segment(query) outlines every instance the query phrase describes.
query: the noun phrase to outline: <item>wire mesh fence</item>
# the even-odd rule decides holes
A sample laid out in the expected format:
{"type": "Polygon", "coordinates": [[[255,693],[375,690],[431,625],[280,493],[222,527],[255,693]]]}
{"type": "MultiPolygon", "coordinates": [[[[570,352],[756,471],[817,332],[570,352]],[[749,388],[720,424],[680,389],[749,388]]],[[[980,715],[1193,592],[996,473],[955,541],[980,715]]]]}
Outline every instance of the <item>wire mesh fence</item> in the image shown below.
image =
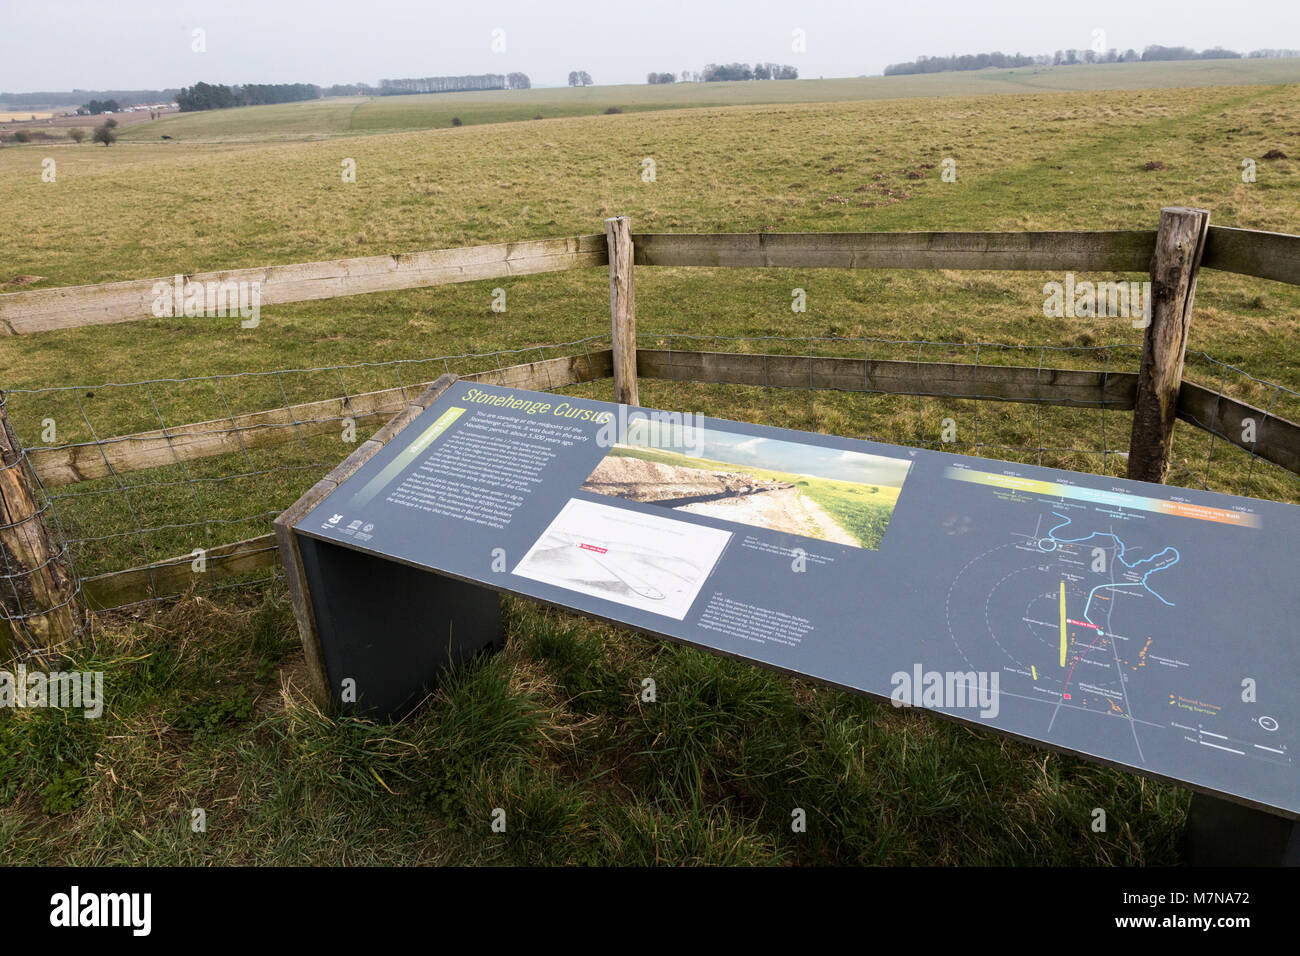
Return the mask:
{"type": "MultiPolygon", "coordinates": [[[[35,514],[57,537],[60,559],[72,568],[74,599],[79,605],[102,611],[140,602],[135,594],[143,589],[151,603],[193,590],[207,592],[270,581],[279,571],[269,530],[275,517],[440,375],[480,376],[484,381],[504,380],[500,370],[522,364],[536,365],[536,382],[544,387],[558,357],[585,379],[607,373],[597,357],[609,339],[595,338],[525,349],[327,367],[15,390],[4,393],[5,410],[22,447],[9,467],[27,472],[37,501],[35,514]]],[[[0,586],[0,618],[11,628],[27,628],[32,614],[31,569],[18,562],[6,539],[0,586]]],[[[555,370],[556,385],[572,380],[555,370]]]]}
{"type": "MultiPolygon", "coordinates": [[[[71,570],[74,600],[93,610],[115,609],[274,580],[279,571],[270,532],[273,519],[439,376],[445,373],[611,401],[608,336],[527,349],[303,369],[16,390],[4,394],[5,410],[22,447],[8,468],[22,467],[32,476],[37,516],[50,530],[57,559],[71,570]]],[[[1114,476],[1124,475],[1132,417],[1132,391],[1141,354],[1137,345],[1065,347],[851,338],[642,334],[638,337],[641,404],[755,423],[1114,476]]],[[[1229,431],[1242,425],[1209,402],[1200,403],[1192,424],[1177,427],[1169,483],[1291,502],[1300,501],[1300,476],[1255,453],[1254,438],[1229,431]]],[[[1203,353],[1188,354],[1185,379],[1279,419],[1300,419],[1300,394],[1203,353]]],[[[14,559],[11,528],[5,528],[0,613],[11,628],[25,628],[33,609],[32,570],[14,559]]]]}

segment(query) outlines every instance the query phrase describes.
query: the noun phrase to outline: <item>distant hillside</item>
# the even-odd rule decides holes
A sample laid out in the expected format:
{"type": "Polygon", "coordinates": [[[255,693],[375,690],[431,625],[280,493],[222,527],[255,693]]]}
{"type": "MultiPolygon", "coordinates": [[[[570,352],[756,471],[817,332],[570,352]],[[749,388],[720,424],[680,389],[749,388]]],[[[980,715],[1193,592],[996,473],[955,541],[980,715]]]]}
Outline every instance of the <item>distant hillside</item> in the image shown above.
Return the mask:
{"type": "Polygon", "coordinates": [[[1140,54],[1132,48],[1122,52],[1114,48],[1099,52],[1095,50],[1059,50],[1054,53],[1030,56],[1016,53],[1010,55],[1000,52],[944,56],[923,56],[914,61],[888,65],[884,71],[885,76],[980,70],[991,68],[1013,68],[1039,66],[1095,65],[1117,63],[1238,59],[1246,58],[1257,59],[1290,58],[1300,57],[1300,51],[1263,49],[1244,54],[1219,47],[1198,51],[1188,47],[1147,46],[1140,54]]]}
{"type": "Polygon", "coordinates": [[[1229,59],[1060,66],[1033,66],[1014,69],[846,79],[688,83],[524,89],[379,97],[332,97],[300,103],[239,108],[170,117],[121,132],[121,141],[158,140],[163,133],[179,141],[234,142],[290,140],[452,127],[458,119],[463,126],[567,117],[689,108],[1030,93],[1300,83],[1300,59],[1229,59]]]}
{"type": "Polygon", "coordinates": [[[0,92],[0,106],[6,109],[76,107],[93,100],[117,100],[121,105],[166,103],[174,100],[177,89],[159,90],[87,90],[32,92],[22,93],[0,92]]]}

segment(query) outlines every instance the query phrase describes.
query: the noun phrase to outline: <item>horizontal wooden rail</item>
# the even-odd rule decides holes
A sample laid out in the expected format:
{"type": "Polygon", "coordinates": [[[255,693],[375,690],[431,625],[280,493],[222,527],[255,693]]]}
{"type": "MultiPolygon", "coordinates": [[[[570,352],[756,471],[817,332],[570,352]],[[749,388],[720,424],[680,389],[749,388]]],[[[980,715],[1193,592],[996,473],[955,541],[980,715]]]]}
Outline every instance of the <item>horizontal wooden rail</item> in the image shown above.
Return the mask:
{"type": "MultiPolygon", "coordinates": [[[[260,305],[271,305],[588,267],[609,263],[604,234],[566,238],[535,240],[401,254],[231,270],[184,276],[185,281],[208,283],[259,282],[260,305]]],[[[23,334],[144,319],[152,317],[157,283],[173,284],[173,276],[103,284],[17,292],[0,295],[0,335],[23,334]]]]}
{"type": "MultiPolygon", "coordinates": [[[[339,421],[350,416],[358,426],[381,423],[402,409],[428,382],[256,412],[158,430],[52,448],[31,448],[27,454],[32,466],[47,488],[177,463],[297,440],[302,437],[339,431],[339,421]]],[[[463,376],[468,380],[541,391],[611,376],[611,351],[607,349],[484,371],[463,376]]]]}
{"type": "MultiPolygon", "coordinates": [[[[642,377],[684,382],[739,384],[889,393],[1086,407],[1133,408],[1136,373],[1011,366],[780,355],[638,350],[638,374],[642,377]]],[[[1179,395],[1178,417],[1296,474],[1300,474],[1300,425],[1192,382],[1183,381],[1179,395]],[[1255,422],[1255,442],[1242,439],[1247,418],[1255,422]]],[[[82,593],[87,607],[98,611],[153,598],[184,593],[200,574],[192,570],[193,555],[184,555],[152,564],[82,579],[82,593]]],[[[592,353],[592,373],[561,382],[552,377],[564,358],[480,373],[462,378],[524,388],[553,387],[612,376],[610,351],[592,353]]],[[[229,576],[277,564],[274,536],[269,534],[211,548],[206,555],[208,576],[219,571],[229,576]]],[[[373,414],[386,420],[407,406],[401,389],[367,394],[387,397],[385,406],[373,414]]],[[[292,426],[284,430],[256,434],[278,434],[277,442],[293,438],[292,426]]],[[[324,407],[324,402],[294,408],[324,407]]]]}
{"type": "Polygon", "coordinates": [[[880,360],[835,357],[675,351],[639,349],[638,374],[643,377],[682,381],[858,391],[1122,409],[1132,409],[1137,377],[1135,373],[1010,366],[880,360]]]}
{"type": "Polygon", "coordinates": [[[278,561],[278,551],[273,533],[263,535],[237,542],[215,546],[205,552],[206,570],[200,573],[193,569],[194,556],[189,554],[135,568],[102,574],[81,580],[81,593],[85,606],[93,610],[107,610],[155,598],[165,598],[185,593],[193,582],[213,577],[219,570],[225,577],[276,565],[278,561]]]}
{"type": "Polygon", "coordinates": [[[1300,425],[1200,385],[1185,380],[1181,383],[1177,405],[1177,417],[1300,476],[1300,425]],[[1254,442],[1244,441],[1248,419],[1253,422],[1254,442]]]}
{"type": "MultiPolygon", "coordinates": [[[[1131,372],[887,360],[835,357],[638,349],[637,366],[639,377],[672,381],[838,390],[1132,410],[1137,376],[1131,372]]],[[[52,487],[288,442],[304,437],[337,431],[341,420],[350,417],[360,426],[378,424],[402,409],[423,383],[268,410],[88,443],[27,451],[31,463],[45,485],[52,487]]],[[[1222,435],[1229,441],[1293,472],[1300,473],[1300,425],[1186,381],[1179,398],[1179,418],[1222,435]],[[1254,418],[1257,436],[1254,445],[1241,441],[1242,421],[1254,418]]],[[[543,391],[606,378],[612,375],[612,353],[608,349],[464,375],[463,379],[543,391]]]]}
{"type": "Polygon", "coordinates": [[[1292,284],[1300,284],[1300,236],[1294,235],[1217,226],[1209,226],[1201,267],[1269,279],[1292,284]]]}
{"type": "MultiPolygon", "coordinates": [[[[1155,244],[1155,231],[1123,231],[671,234],[640,233],[632,235],[636,265],[733,267],[1147,272],[1155,244]]],[[[185,283],[259,283],[259,305],[271,305],[563,270],[609,265],[605,236],[589,235],[185,275],[185,283]]],[[[0,294],[0,335],[23,334],[145,319],[153,315],[156,285],[175,281],[168,277],[0,294]]],[[[1203,266],[1300,285],[1300,236],[1211,226],[1203,266]]]]}
{"type": "Polygon", "coordinates": [[[1084,271],[1146,272],[1149,268],[1156,237],[1155,230],[1136,231],[817,233],[633,234],[635,265],[675,266],[810,268],[1084,271]]]}

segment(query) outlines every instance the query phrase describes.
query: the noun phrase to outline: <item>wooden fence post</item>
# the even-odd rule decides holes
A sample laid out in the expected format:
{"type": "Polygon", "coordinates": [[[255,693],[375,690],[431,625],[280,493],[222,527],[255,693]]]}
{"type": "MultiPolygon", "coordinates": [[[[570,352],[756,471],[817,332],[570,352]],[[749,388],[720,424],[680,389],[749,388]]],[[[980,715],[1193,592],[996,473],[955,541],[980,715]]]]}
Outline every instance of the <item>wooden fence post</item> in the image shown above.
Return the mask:
{"type": "Polygon", "coordinates": [[[8,638],[10,653],[43,658],[39,651],[66,643],[77,635],[81,621],[73,578],[57,544],[44,524],[30,469],[5,410],[4,396],[0,393],[0,576],[0,615],[9,620],[0,620],[0,644],[8,638]]]}
{"type": "Polygon", "coordinates": [[[1180,207],[1163,208],[1151,267],[1150,320],[1146,330],[1138,379],[1126,477],[1163,484],[1168,472],[1178,400],[1198,272],[1206,241],[1210,216],[1209,211],[1180,207]]]}
{"type": "Polygon", "coordinates": [[[617,402],[629,405],[639,405],[635,324],[635,304],[633,270],[633,247],[628,216],[606,219],[606,232],[609,260],[614,396],[617,402]]]}

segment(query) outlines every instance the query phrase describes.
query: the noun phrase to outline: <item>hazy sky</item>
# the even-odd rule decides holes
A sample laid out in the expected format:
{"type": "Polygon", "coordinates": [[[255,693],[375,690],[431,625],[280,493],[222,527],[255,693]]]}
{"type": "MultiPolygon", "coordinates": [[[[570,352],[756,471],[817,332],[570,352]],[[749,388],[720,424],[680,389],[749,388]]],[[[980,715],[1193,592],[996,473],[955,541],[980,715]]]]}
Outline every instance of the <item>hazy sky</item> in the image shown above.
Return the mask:
{"type": "Polygon", "coordinates": [[[901,487],[910,467],[910,458],[894,458],[782,440],[756,437],[709,428],[705,429],[662,423],[653,425],[644,422],[630,425],[626,438],[629,445],[659,448],[708,460],[861,483],[901,487]]]}
{"type": "Polygon", "coordinates": [[[1031,0],[931,0],[858,3],[842,0],[464,0],[222,0],[218,3],[151,0],[0,0],[0,91],[179,87],[198,82],[377,82],[380,78],[522,71],[537,85],[564,85],[569,70],[586,70],[598,84],[644,82],[646,72],[697,70],[709,62],[768,61],[794,64],[802,77],[878,75],[886,64],[928,55],[993,51],[1036,53],[1091,46],[1094,28],[1104,29],[1107,47],[1139,49],[1153,43],[1201,48],[1221,45],[1244,52],[1261,47],[1300,48],[1300,7],[1295,0],[1096,0],[1087,4],[1031,0]],[[792,52],[792,30],[806,31],[806,52],[792,52]],[[194,28],[206,31],[206,53],[192,51],[194,28]],[[505,53],[492,52],[492,30],[505,30],[505,53]]]}

